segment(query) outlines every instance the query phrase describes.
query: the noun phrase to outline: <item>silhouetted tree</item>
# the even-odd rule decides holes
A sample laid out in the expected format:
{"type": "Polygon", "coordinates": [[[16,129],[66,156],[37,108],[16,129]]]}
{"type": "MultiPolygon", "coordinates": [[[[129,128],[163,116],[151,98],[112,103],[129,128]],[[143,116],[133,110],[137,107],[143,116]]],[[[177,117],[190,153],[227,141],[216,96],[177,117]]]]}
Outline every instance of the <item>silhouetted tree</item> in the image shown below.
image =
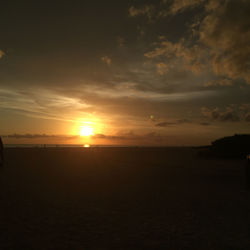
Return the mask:
{"type": "Polygon", "coordinates": [[[240,157],[245,158],[248,153],[249,155],[250,151],[250,135],[244,134],[240,134],[242,135],[235,134],[237,135],[222,138],[217,140],[213,142],[212,143],[211,152],[212,150],[213,155],[223,156],[240,157]]]}

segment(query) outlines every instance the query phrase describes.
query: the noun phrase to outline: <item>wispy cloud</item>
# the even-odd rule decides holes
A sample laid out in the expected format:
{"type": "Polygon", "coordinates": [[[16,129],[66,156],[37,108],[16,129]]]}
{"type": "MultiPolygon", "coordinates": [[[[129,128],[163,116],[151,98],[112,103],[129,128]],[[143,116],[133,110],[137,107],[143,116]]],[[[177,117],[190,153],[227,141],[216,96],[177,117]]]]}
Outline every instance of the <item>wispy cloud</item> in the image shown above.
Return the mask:
{"type": "Polygon", "coordinates": [[[85,89],[86,93],[90,93],[95,94],[99,96],[105,96],[109,98],[116,99],[127,97],[135,99],[144,99],[150,101],[170,101],[168,102],[182,100],[197,99],[201,98],[205,96],[212,96],[216,94],[214,91],[194,91],[178,93],[159,93],[151,91],[147,91],[138,89],[135,87],[135,83],[131,82],[123,82],[125,83],[120,83],[116,88],[110,89],[94,87],[89,86],[85,89]]]}
{"type": "Polygon", "coordinates": [[[171,126],[184,124],[189,123],[191,123],[191,120],[187,119],[177,119],[179,120],[170,121],[166,121],[160,122],[155,124],[156,127],[167,127],[171,126]]]}
{"type": "Polygon", "coordinates": [[[75,117],[74,117],[77,112],[81,112],[85,109],[89,109],[90,105],[85,104],[80,100],[76,98],[72,98],[65,96],[60,95],[56,93],[44,90],[35,89],[31,90],[23,91],[11,89],[4,89],[0,88],[0,105],[1,109],[11,109],[20,112],[24,115],[30,116],[32,117],[46,119],[64,121],[74,121],[75,117]]]}

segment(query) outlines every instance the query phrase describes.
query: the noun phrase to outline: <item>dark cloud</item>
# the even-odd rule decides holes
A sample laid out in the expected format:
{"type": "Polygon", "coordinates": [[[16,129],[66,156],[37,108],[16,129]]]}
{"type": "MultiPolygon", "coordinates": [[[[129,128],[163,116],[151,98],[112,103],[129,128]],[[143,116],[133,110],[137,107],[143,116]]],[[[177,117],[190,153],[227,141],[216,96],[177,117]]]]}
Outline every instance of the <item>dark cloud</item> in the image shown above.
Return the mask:
{"type": "Polygon", "coordinates": [[[11,139],[9,138],[20,139],[36,139],[43,138],[66,139],[73,139],[78,137],[80,136],[75,136],[59,135],[55,135],[39,134],[11,134],[7,135],[3,135],[2,137],[4,138],[8,138],[11,139]]]}
{"type": "Polygon", "coordinates": [[[210,126],[211,124],[207,122],[201,122],[200,125],[205,126],[210,126]]]}
{"type": "Polygon", "coordinates": [[[174,122],[160,122],[162,123],[158,123],[154,126],[159,127],[166,127],[178,124],[174,122]]]}
{"type": "MultiPolygon", "coordinates": [[[[134,144],[135,143],[141,143],[146,142],[148,143],[156,141],[160,141],[164,140],[165,137],[154,132],[150,133],[142,134],[135,134],[135,133],[131,131],[127,133],[122,133],[122,131],[120,135],[112,135],[98,134],[91,136],[92,143],[93,142],[98,142],[99,139],[103,140],[110,143],[119,142],[130,143],[134,144]]],[[[52,141],[66,141],[74,139],[78,139],[81,137],[78,135],[74,136],[66,135],[60,135],[38,134],[10,134],[8,135],[3,135],[1,136],[5,139],[29,139],[33,140],[38,139],[52,139],[52,141]]]]}
{"type": "Polygon", "coordinates": [[[187,119],[181,119],[171,122],[164,122],[156,123],[155,126],[158,127],[166,127],[176,125],[188,123],[191,123],[191,121],[187,119]]]}
{"type": "Polygon", "coordinates": [[[214,108],[210,109],[206,107],[203,107],[202,109],[202,113],[203,115],[211,120],[215,121],[226,122],[234,122],[245,121],[249,121],[249,109],[248,105],[244,105],[240,106],[232,105],[227,107],[224,110],[219,108],[214,108]]]}
{"type": "Polygon", "coordinates": [[[233,81],[230,79],[215,79],[217,80],[212,80],[208,82],[207,81],[204,85],[204,87],[216,87],[220,86],[225,87],[231,86],[233,85],[233,81]]]}
{"type": "Polygon", "coordinates": [[[133,139],[135,138],[131,138],[130,136],[130,138],[123,136],[111,135],[97,134],[93,136],[91,137],[95,139],[100,139],[115,140],[122,140],[133,139]]]}
{"type": "MultiPolygon", "coordinates": [[[[62,135],[58,135],[40,134],[11,134],[7,135],[3,135],[2,137],[4,138],[25,139],[37,139],[41,138],[62,139],[72,139],[81,137],[77,135],[76,136],[62,135]]],[[[127,134],[123,136],[114,136],[101,134],[97,134],[92,136],[93,139],[97,139],[120,140],[135,139],[139,136],[131,135],[127,134]]]]}
{"type": "Polygon", "coordinates": [[[154,132],[143,134],[137,134],[132,131],[128,132],[120,132],[120,134],[116,135],[111,135],[97,134],[91,137],[94,139],[106,139],[112,141],[137,141],[152,140],[161,140],[163,136],[158,134],[154,132]]]}

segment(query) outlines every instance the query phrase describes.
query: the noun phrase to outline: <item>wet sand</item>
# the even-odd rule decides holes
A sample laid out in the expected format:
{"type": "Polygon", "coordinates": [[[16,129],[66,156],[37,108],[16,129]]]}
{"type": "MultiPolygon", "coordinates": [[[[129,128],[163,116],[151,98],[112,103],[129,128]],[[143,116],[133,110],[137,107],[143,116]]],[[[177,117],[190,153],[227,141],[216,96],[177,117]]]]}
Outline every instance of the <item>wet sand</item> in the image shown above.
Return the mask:
{"type": "Polygon", "coordinates": [[[185,148],[76,148],[18,149],[10,148],[5,150],[6,163],[4,168],[0,169],[0,249],[72,249],[181,249],[231,249],[250,249],[250,191],[245,191],[244,174],[245,160],[234,160],[206,159],[197,157],[197,149],[185,148]]]}

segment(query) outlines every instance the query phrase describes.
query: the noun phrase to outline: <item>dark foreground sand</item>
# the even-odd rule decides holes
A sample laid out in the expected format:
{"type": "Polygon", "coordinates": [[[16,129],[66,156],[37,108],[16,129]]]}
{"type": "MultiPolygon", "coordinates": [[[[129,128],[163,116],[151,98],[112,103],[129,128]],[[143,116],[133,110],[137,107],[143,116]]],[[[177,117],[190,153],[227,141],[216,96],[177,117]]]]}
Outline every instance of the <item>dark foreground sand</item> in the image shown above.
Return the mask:
{"type": "Polygon", "coordinates": [[[51,148],[49,149],[6,149],[6,166],[0,170],[0,249],[36,249],[69,249],[73,250],[88,249],[205,249],[227,249],[231,250],[250,249],[250,193],[244,190],[244,160],[231,160],[203,159],[196,156],[197,150],[188,148],[184,149],[164,148],[153,149],[147,148],[91,148],[73,149],[51,148]]]}

